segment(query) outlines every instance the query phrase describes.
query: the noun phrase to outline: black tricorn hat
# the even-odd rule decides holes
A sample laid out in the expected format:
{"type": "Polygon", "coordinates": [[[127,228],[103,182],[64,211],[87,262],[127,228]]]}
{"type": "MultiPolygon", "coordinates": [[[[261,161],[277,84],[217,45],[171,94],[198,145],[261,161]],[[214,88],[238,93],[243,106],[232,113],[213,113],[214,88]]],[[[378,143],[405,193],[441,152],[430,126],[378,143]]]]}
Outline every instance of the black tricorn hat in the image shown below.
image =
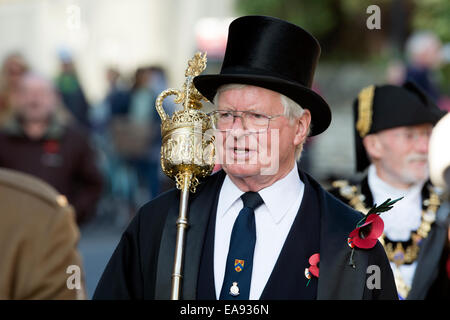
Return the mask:
{"type": "Polygon", "coordinates": [[[353,106],[356,161],[356,169],[358,172],[363,171],[370,165],[370,161],[368,157],[362,141],[366,135],[376,133],[388,129],[404,126],[411,126],[429,123],[435,125],[446,112],[438,108],[432,101],[430,97],[413,82],[407,81],[402,86],[388,85],[374,86],[376,85],[369,86],[361,90],[358,96],[354,101],[353,106]]]}
{"type": "Polygon", "coordinates": [[[311,135],[317,135],[326,130],[331,121],[331,112],[329,106],[322,97],[311,89],[315,68],[320,55],[320,46],[317,40],[309,33],[303,29],[291,23],[276,18],[264,16],[246,16],[235,19],[230,25],[226,50],[220,74],[208,75],[201,75],[194,78],[194,83],[197,89],[208,99],[212,102],[218,88],[222,85],[233,83],[254,85],[278,92],[290,98],[311,112],[312,124],[311,135]]]}

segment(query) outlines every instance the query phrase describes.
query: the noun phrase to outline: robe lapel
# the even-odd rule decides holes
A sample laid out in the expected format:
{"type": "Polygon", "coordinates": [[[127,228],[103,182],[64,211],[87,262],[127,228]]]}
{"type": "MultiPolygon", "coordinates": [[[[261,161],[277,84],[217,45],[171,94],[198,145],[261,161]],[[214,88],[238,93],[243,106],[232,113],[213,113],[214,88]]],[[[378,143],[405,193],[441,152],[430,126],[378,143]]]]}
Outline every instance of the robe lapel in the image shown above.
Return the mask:
{"type": "Polygon", "coordinates": [[[348,210],[348,207],[333,198],[321,188],[319,184],[309,177],[311,183],[318,191],[321,215],[320,252],[320,270],[318,288],[318,299],[346,299],[351,300],[363,298],[366,278],[366,272],[368,264],[368,255],[361,250],[355,249],[353,258],[355,263],[355,268],[349,265],[351,250],[346,241],[349,233],[355,228],[356,224],[361,217],[354,211],[348,210]]]}
{"type": "Polygon", "coordinates": [[[262,300],[286,299],[307,300],[311,300],[316,298],[317,290],[317,279],[312,278],[310,283],[306,286],[308,282],[304,274],[305,268],[309,267],[309,257],[314,254],[320,252],[320,241],[319,237],[320,225],[320,216],[318,200],[316,193],[312,188],[305,176],[300,172],[300,176],[305,185],[304,193],[301,205],[278,258],[273,270],[260,298],[262,300]]]}
{"type": "MultiPolygon", "coordinates": [[[[204,239],[207,228],[209,216],[217,194],[224,179],[225,175],[222,170],[212,176],[198,187],[196,193],[190,195],[188,218],[189,226],[186,236],[185,244],[182,286],[181,296],[183,300],[191,300],[196,298],[197,279],[204,239]]],[[[179,202],[171,206],[168,213],[161,240],[161,245],[158,258],[158,263],[155,294],[155,299],[170,299],[171,285],[171,276],[173,267],[176,238],[176,221],[178,217],[179,202]]]]}
{"type": "Polygon", "coordinates": [[[211,211],[209,219],[207,232],[205,238],[201,260],[198,280],[197,287],[197,300],[216,300],[215,282],[214,275],[214,242],[215,236],[216,216],[219,194],[217,191],[217,195],[211,211]]]}
{"type": "Polygon", "coordinates": [[[361,216],[344,205],[338,202],[323,190],[321,186],[306,174],[300,172],[300,176],[305,184],[305,194],[297,216],[268,282],[261,295],[261,299],[363,299],[368,262],[368,255],[356,249],[353,256],[356,268],[349,265],[351,250],[346,241],[348,235],[355,227],[361,216]],[[320,251],[319,277],[318,282],[313,278],[311,283],[306,287],[306,279],[304,275],[304,269],[309,266],[308,260],[309,256],[320,251]]]}

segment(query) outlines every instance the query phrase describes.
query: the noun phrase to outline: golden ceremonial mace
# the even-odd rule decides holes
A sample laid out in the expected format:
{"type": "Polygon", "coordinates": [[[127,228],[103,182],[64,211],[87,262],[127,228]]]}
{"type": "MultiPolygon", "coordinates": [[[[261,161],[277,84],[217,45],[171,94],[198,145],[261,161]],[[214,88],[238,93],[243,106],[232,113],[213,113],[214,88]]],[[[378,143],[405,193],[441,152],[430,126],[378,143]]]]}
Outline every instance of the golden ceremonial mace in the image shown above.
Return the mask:
{"type": "Polygon", "coordinates": [[[156,109],[162,121],[161,128],[162,141],[161,152],[161,167],[165,174],[176,181],[176,186],[181,192],[179,214],[176,224],[177,231],[174,261],[172,276],[171,300],[179,300],[181,295],[181,287],[185,239],[188,226],[188,209],[189,191],[194,193],[199,182],[198,178],[204,178],[210,175],[214,166],[214,136],[212,130],[212,123],[210,117],[200,110],[202,106],[201,100],[206,100],[197,90],[193,83],[193,78],[201,73],[206,67],[206,54],[196,53],[189,62],[185,74],[186,79],[182,90],[168,89],[162,92],[156,100],[156,109]],[[162,107],[163,100],[170,95],[175,95],[175,103],[183,105],[183,110],[174,112],[170,119],[162,107]]]}

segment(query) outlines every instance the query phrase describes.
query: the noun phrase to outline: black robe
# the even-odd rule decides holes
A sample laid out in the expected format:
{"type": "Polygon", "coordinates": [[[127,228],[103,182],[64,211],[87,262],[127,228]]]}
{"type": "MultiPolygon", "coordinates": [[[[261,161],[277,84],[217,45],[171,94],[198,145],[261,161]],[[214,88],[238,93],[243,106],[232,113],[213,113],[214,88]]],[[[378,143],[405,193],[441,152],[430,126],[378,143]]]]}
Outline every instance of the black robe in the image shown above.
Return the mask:
{"type": "MultiPolygon", "coordinates": [[[[349,265],[351,250],[347,243],[348,235],[356,226],[362,215],[341,202],[323,189],[314,179],[300,171],[300,177],[305,185],[305,191],[301,206],[270,277],[260,299],[398,299],[392,271],[382,245],[378,242],[374,248],[366,250],[355,249],[354,256],[355,268],[349,265]],[[319,279],[312,279],[311,284],[306,287],[307,280],[304,275],[305,266],[309,266],[308,259],[310,254],[320,252],[319,279]],[[370,289],[367,283],[372,274],[368,269],[371,264],[379,267],[380,289],[370,289]]],[[[94,299],[170,299],[171,277],[173,265],[176,234],[175,222],[178,216],[180,192],[176,190],[171,190],[159,196],[142,207],[124,233],[101,278],[94,294],[94,299]]],[[[182,299],[215,299],[212,263],[215,216],[218,196],[226,173],[220,171],[210,177],[197,187],[197,192],[190,195],[189,208],[189,227],[186,237],[184,272],[182,287],[182,299]]]]}

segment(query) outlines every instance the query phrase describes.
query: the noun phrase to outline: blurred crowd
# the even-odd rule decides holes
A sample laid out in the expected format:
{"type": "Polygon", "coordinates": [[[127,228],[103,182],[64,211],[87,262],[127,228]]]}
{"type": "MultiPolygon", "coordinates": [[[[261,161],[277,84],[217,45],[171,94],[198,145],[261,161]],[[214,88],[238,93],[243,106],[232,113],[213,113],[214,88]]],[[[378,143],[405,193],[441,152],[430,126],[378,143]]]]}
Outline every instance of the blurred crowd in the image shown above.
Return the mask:
{"type": "MultiPolygon", "coordinates": [[[[63,51],[59,52],[60,63],[60,73],[52,80],[31,70],[21,53],[12,53],[3,60],[0,81],[0,167],[8,168],[27,173],[42,179],[68,198],[69,203],[74,206],[78,224],[83,226],[97,215],[121,226],[125,226],[138,207],[158,194],[170,184],[160,173],[159,166],[160,132],[160,121],[154,106],[157,95],[167,87],[164,70],[159,66],[139,67],[131,79],[126,79],[116,68],[107,68],[105,78],[108,84],[108,91],[104,99],[96,105],[90,105],[78,76],[73,58],[69,52],[63,51]]],[[[173,104],[168,103],[169,112],[173,111],[173,104]]]]}
{"type": "Polygon", "coordinates": [[[443,92],[442,87],[439,82],[439,76],[438,71],[444,64],[449,63],[450,59],[449,45],[444,45],[436,34],[430,31],[419,31],[411,35],[408,39],[405,45],[405,61],[400,61],[396,60],[389,65],[387,71],[387,81],[392,84],[400,85],[405,81],[412,81],[419,85],[438,105],[441,109],[450,111],[450,100],[448,96],[449,92],[443,92]]]}
{"type": "MultiPolygon", "coordinates": [[[[158,95],[167,88],[167,83],[164,69],[158,66],[138,67],[131,80],[121,75],[117,69],[109,67],[106,71],[106,80],[108,84],[108,90],[104,99],[97,105],[91,109],[88,117],[91,132],[96,145],[101,155],[100,163],[107,188],[102,199],[100,214],[105,214],[109,218],[114,217],[118,225],[127,225],[130,216],[134,214],[137,208],[172,185],[170,181],[163,175],[160,169],[160,149],[161,145],[160,120],[155,108],[155,101],[158,95]]],[[[169,113],[173,112],[175,107],[170,101],[165,107],[169,113]]]]}
{"type": "MultiPolygon", "coordinates": [[[[67,290],[65,280],[68,276],[59,265],[83,267],[77,245],[80,238],[79,229],[88,226],[107,226],[121,230],[127,225],[140,206],[171,186],[172,182],[163,175],[159,167],[160,141],[160,121],[154,106],[157,95],[167,87],[164,69],[158,66],[139,67],[131,77],[122,76],[116,68],[108,68],[104,76],[109,88],[103,100],[96,104],[91,104],[87,98],[76,69],[76,64],[70,52],[63,50],[59,51],[60,72],[52,79],[33,70],[19,51],[11,53],[2,61],[0,77],[0,168],[1,216],[0,245],[3,253],[0,265],[0,299],[15,299],[86,298],[82,290],[67,290]],[[23,285],[19,275],[31,268],[24,265],[34,265],[33,270],[48,270],[48,274],[32,274],[33,281],[23,285]],[[36,267],[40,259],[46,259],[40,267],[36,267]],[[38,248],[44,248],[53,252],[42,251],[38,248]],[[37,259],[33,252],[41,254],[37,259]]],[[[169,100],[164,106],[169,113],[174,112],[174,104],[169,100]]]]}

